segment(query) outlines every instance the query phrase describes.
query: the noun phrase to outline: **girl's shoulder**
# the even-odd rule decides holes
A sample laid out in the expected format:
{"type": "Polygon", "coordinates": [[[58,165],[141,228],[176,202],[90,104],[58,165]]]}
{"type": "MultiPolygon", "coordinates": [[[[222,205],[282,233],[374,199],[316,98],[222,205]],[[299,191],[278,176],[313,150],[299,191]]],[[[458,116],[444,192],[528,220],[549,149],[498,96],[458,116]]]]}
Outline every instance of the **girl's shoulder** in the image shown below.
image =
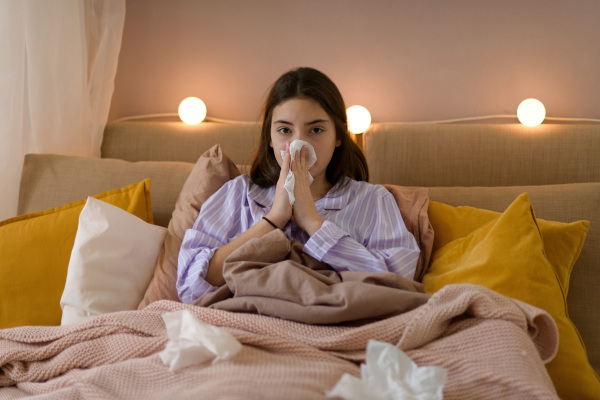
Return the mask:
{"type": "Polygon", "coordinates": [[[244,189],[247,191],[253,184],[250,179],[248,175],[244,174],[241,174],[236,177],[231,179],[224,184],[222,188],[227,188],[227,190],[239,190],[244,189]]]}
{"type": "Polygon", "coordinates": [[[352,205],[352,207],[378,203],[385,204],[395,201],[393,196],[386,188],[381,185],[369,183],[364,181],[358,181],[348,178],[346,179],[336,191],[334,189],[331,197],[338,200],[331,200],[336,201],[342,204],[352,205]]]}
{"type": "Polygon", "coordinates": [[[263,188],[253,182],[249,176],[245,174],[241,174],[227,182],[225,185],[228,189],[225,189],[229,195],[233,195],[237,197],[245,199],[244,202],[247,203],[250,199],[263,205],[272,204],[272,198],[274,194],[275,188],[263,188]]]}
{"type": "Polygon", "coordinates": [[[241,174],[231,180],[235,182],[235,183],[239,185],[248,186],[252,185],[252,182],[247,174],[241,174]]]}
{"type": "Polygon", "coordinates": [[[247,176],[242,174],[223,183],[222,186],[217,189],[210,198],[215,201],[220,201],[224,198],[232,196],[236,196],[245,195],[248,191],[251,184],[250,180],[247,176]]]}
{"type": "Polygon", "coordinates": [[[347,177],[348,181],[346,188],[347,187],[350,192],[356,195],[371,196],[385,197],[386,196],[392,196],[390,192],[383,186],[379,184],[373,184],[368,182],[362,181],[357,181],[347,177]]]}

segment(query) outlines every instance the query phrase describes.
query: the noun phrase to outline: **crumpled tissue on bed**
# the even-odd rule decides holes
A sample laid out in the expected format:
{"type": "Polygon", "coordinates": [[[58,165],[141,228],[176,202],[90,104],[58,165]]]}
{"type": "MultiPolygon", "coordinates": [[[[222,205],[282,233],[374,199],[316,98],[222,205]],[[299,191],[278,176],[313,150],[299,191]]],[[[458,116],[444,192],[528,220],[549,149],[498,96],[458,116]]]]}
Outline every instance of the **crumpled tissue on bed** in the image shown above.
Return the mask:
{"type": "Polygon", "coordinates": [[[445,368],[433,366],[419,367],[401,350],[391,344],[370,340],[367,345],[366,362],[361,365],[361,379],[345,373],[331,391],[326,392],[327,398],[340,397],[346,400],[377,400],[392,399],[415,400],[443,400],[443,389],[446,382],[447,372],[445,368]]]}
{"type": "Polygon", "coordinates": [[[201,322],[187,310],[182,310],[173,312],[164,313],[162,317],[165,323],[169,340],[164,350],[159,353],[161,359],[165,365],[169,366],[171,372],[190,365],[202,363],[213,358],[213,364],[218,361],[231,359],[241,350],[242,346],[240,342],[228,333],[214,326],[201,322]]]}
{"type": "MultiPolygon", "coordinates": [[[[290,143],[290,153],[291,157],[290,162],[294,160],[296,152],[300,150],[303,146],[307,146],[309,154],[308,164],[308,168],[310,168],[315,164],[316,160],[316,154],[313,146],[309,143],[305,141],[297,139],[290,143]]],[[[294,191],[295,181],[294,173],[290,170],[287,175],[285,180],[284,187],[287,191],[291,206],[293,206],[295,201],[294,191]]],[[[309,172],[309,186],[313,181],[313,177],[309,172]]],[[[283,158],[285,154],[285,150],[281,150],[281,157],[283,158]]]]}

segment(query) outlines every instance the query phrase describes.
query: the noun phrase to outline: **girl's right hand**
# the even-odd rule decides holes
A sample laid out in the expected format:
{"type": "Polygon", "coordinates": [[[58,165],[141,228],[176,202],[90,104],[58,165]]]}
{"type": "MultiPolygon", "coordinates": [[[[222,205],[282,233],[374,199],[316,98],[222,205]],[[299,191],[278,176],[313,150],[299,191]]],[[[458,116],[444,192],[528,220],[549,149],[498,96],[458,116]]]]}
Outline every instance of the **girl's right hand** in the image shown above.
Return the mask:
{"type": "Polygon", "coordinates": [[[284,156],[283,156],[279,179],[278,180],[274,197],[273,205],[266,217],[280,228],[284,227],[292,217],[292,207],[291,207],[288,194],[284,187],[285,181],[289,171],[290,171],[290,163],[291,157],[289,149],[291,143],[287,142],[284,156]]]}

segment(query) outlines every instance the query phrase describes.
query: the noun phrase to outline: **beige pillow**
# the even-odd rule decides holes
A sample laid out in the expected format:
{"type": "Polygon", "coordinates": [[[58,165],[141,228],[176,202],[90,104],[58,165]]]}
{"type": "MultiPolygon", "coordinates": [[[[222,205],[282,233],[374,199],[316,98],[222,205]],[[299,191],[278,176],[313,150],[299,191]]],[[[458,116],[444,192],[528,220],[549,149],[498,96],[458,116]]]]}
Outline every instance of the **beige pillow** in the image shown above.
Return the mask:
{"type": "Polygon", "coordinates": [[[226,182],[240,175],[240,171],[227,155],[223,152],[219,145],[216,145],[201,155],[185,183],[177,200],[171,221],[168,226],[168,230],[163,247],[160,251],[152,280],[138,308],[143,308],[152,302],[163,299],[179,301],[176,289],[178,255],[185,231],[193,226],[202,204],[226,182]]]}
{"type": "Polygon", "coordinates": [[[114,312],[135,309],[142,299],[152,277],[159,252],[162,247],[167,228],[148,223],[140,218],[106,202],[89,197],[79,216],[77,231],[68,266],[66,281],[60,302],[62,311],[61,326],[83,321],[98,315],[114,312]]]}

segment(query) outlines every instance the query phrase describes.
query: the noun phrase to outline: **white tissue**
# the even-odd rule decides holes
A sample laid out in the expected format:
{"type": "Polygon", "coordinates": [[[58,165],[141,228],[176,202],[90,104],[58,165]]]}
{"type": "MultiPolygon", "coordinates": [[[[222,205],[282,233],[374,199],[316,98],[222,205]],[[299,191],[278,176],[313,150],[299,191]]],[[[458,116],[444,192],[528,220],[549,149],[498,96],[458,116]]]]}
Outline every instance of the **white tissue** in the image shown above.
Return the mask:
{"type": "Polygon", "coordinates": [[[242,346],[235,338],[226,332],[214,326],[201,322],[187,310],[164,313],[162,317],[165,322],[169,341],[164,350],[159,353],[161,359],[165,365],[169,366],[170,372],[194,364],[199,364],[211,359],[215,362],[233,358],[241,350],[242,346]]]}
{"type": "MultiPolygon", "coordinates": [[[[310,168],[315,164],[316,160],[316,154],[314,149],[312,145],[305,141],[297,139],[293,141],[290,145],[290,153],[291,157],[290,162],[294,160],[296,152],[300,150],[303,146],[307,147],[309,153],[308,164],[308,168],[310,168]]],[[[295,180],[293,172],[290,170],[287,175],[285,180],[284,187],[287,191],[291,206],[293,206],[295,201],[294,190],[295,180]]],[[[313,178],[309,172],[309,185],[313,183],[313,178]]],[[[280,152],[283,159],[285,153],[284,149],[280,152]]]]}
{"type": "Polygon", "coordinates": [[[415,400],[443,400],[443,390],[447,376],[447,369],[440,367],[419,367],[402,351],[391,344],[370,340],[367,345],[366,362],[361,365],[361,379],[345,373],[331,391],[326,392],[327,397],[340,397],[346,400],[375,400],[392,399],[415,400]]]}

